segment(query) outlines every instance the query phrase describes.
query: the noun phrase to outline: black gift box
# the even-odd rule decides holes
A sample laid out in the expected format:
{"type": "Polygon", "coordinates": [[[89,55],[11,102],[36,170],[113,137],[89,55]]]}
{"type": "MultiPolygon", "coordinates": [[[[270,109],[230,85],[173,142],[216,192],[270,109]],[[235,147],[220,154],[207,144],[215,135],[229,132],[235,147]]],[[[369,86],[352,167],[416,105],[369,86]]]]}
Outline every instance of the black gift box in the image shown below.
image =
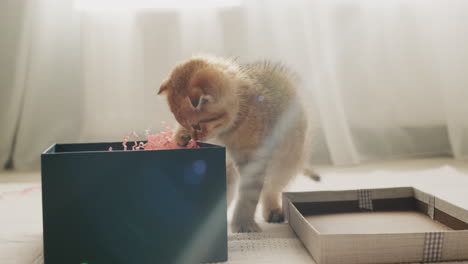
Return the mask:
{"type": "Polygon", "coordinates": [[[42,192],[45,264],[115,264],[194,263],[227,261],[227,227],[225,149],[219,146],[200,143],[201,148],[191,149],[147,150],[123,151],[122,142],[107,143],[54,144],[42,154],[42,192]],[[113,147],[113,151],[108,151],[109,147],[113,147]]]}

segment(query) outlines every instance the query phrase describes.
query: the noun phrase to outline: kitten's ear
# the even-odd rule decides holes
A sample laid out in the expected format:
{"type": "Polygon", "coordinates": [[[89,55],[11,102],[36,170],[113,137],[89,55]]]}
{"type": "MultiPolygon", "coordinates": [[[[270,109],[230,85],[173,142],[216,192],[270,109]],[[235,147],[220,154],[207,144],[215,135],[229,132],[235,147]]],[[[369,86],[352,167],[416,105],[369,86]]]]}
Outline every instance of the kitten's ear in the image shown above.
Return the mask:
{"type": "Polygon", "coordinates": [[[161,85],[158,93],[158,95],[162,95],[166,94],[169,88],[169,80],[164,81],[161,85]]]}

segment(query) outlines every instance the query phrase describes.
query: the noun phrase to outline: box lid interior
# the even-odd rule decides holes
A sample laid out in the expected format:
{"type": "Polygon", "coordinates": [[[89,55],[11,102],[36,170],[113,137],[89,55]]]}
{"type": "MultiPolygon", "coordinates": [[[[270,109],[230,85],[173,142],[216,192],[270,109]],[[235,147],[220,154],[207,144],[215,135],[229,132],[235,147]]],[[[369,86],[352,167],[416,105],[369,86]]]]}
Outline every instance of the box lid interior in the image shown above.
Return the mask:
{"type": "Polygon", "coordinates": [[[371,193],[372,209],[362,208],[357,195],[357,190],[343,191],[334,191],[295,193],[286,193],[285,195],[309,224],[320,234],[367,234],[400,233],[447,232],[455,230],[468,230],[468,224],[464,219],[460,219],[446,212],[457,212],[461,216],[464,210],[449,204],[451,210],[446,210],[447,203],[437,202],[433,208],[434,212],[432,217],[428,214],[430,195],[410,187],[399,188],[373,189],[371,193]]]}

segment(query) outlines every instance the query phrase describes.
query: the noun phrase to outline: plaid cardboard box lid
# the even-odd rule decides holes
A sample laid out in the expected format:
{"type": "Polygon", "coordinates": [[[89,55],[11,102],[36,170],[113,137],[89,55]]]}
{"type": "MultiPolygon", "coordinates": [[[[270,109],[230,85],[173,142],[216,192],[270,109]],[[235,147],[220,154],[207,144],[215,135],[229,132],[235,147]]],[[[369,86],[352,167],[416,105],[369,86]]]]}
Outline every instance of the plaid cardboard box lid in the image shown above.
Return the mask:
{"type": "MultiPolygon", "coordinates": [[[[468,211],[432,195],[411,187],[334,191],[300,192],[291,192],[283,193],[283,204],[286,218],[293,229],[318,264],[348,263],[391,263],[414,262],[431,262],[468,259],[468,211]],[[425,221],[431,221],[445,227],[444,229],[421,232],[417,227],[413,232],[394,231],[338,232],[322,232],[320,228],[308,220],[310,216],[354,214],[364,212],[375,214],[383,212],[413,212],[424,215],[425,221]]],[[[408,223],[393,222],[389,219],[392,225],[406,225],[404,230],[408,230],[408,223]]],[[[360,215],[366,218],[366,213],[360,215]]],[[[370,224],[366,222],[360,225],[370,224]]]]}

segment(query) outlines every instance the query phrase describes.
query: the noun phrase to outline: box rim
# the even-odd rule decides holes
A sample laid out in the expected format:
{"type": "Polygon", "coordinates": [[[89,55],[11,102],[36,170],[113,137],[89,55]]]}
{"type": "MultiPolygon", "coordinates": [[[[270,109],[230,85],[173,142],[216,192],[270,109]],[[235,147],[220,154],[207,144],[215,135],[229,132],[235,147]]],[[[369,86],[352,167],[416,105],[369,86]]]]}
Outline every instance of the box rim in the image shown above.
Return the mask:
{"type": "MultiPolygon", "coordinates": [[[[120,144],[123,142],[118,141],[116,142],[97,142],[75,143],[54,143],[45,149],[41,154],[41,156],[56,155],[62,155],[82,153],[82,154],[97,153],[120,153],[124,152],[129,153],[154,152],[182,150],[181,149],[192,151],[198,151],[206,149],[225,149],[225,147],[223,146],[213,144],[204,142],[199,142],[208,146],[200,148],[188,148],[168,149],[146,150],[138,150],[136,151],[131,149],[126,151],[124,150],[114,150],[110,151],[106,150],[92,151],[79,151],[57,152],[52,152],[52,150],[61,145],[78,145],[101,144],[120,144]]],[[[146,142],[144,141],[137,141],[140,142],[146,142]]]]}
{"type": "Polygon", "coordinates": [[[54,152],[50,152],[56,147],[57,143],[54,143],[48,147],[41,153],[42,155],[45,154],[51,154],[54,152]]]}
{"type": "MultiPolygon", "coordinates": [[[[285,196],[290,200],[294,202],[301,202],[302,199],[294,197],[292,196],[298,196],[312,194],[318,195],[332,193],[336,194],[343,193],[353,193],[360,190],[364,189],[344,189],[342,190],[324,190],[312,191],[290,192],[283,192],[283,196],[285,196]]],[[[395,187],[375,188],[369,188],[365,189],[365,190],[378,191],[392,191],[396,190],[403,191],[408,191],[412,194],[409,195],[401,196],[397,196],[387,197],[389,198],[393,198],[414,197],[415,195],[415,190],[420,191],[419,190],[413,187],[409,186],[399,186],[395,187]]],[[[341,199],[339,200],[320,200],[323,201],[344,201],[341,199]]],[[[308,201],[304,201],[307,202],[311,202],[309,199],[308,201]]],[[[354,200],[354,196],[353,199],[347,199],[350,200],[354,200]]]]}

